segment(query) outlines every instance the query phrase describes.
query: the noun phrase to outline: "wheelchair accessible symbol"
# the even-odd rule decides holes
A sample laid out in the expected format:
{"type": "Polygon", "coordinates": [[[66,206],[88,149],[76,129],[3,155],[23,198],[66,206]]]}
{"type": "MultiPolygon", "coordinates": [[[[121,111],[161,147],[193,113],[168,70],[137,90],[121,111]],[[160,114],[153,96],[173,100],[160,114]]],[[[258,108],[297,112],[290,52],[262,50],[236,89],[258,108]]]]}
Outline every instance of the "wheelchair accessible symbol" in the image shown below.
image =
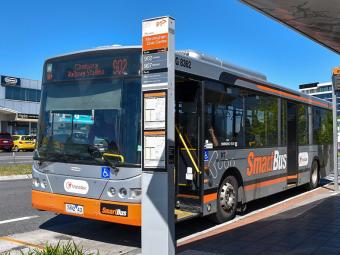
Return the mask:
{"type": "Polygon", "coordinates": [[[107,179],[110,178],[110,168],[108,167],[102,167],[101,170],[101,178],[107,179]]]}
{"type": "Polygon", "coordinates": [[[208,161],[209,159],[208,151],[206,150],[204,150],[204,161],[208,161]]]}

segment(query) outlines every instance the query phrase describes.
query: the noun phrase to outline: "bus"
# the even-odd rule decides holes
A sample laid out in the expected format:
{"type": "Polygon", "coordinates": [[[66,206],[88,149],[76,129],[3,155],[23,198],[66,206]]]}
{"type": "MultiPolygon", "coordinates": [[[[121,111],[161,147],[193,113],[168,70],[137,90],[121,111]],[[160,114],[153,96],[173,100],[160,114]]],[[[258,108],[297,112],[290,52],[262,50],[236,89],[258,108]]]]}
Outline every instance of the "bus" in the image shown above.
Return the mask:
{"type": "MultiPolygon", "coordinates": [[[[184,50],[175,52],[175,177],[175,211],[178,221],[199,216],[206,216],[218,223],[232,219],[239,210],[243,210],[248,202],[305,184],[312,189],[317,187],[321,178],[330,174],[333,159],[332,116],[331,103],[268,82],[265,75],[230,64],[213,57],[191,50],[184,50]]],[[[45,61],[43,69],[42,96],[36,148],[34,153],[32,195],[33,208],[92,219],[136,226],[141,226],[141,156],[142,152],[141,125],[141,88],[142,50],[140,46],[107,46],[54,57],[45,61]]]]}

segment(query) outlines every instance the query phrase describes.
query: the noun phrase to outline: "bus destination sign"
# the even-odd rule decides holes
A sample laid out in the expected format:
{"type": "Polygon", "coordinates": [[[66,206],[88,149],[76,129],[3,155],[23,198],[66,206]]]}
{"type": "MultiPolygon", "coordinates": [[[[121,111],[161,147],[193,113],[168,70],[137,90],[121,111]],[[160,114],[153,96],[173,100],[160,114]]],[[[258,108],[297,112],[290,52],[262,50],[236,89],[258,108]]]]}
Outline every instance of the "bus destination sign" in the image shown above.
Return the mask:
{"type": "Polygon", "coordinates": [[[67,60],[57,60],[46,63],[45,74],[45,81],[54,81],[73,80],[97,78],[108,78],[118,76],[136,75],[140,75],[140,52],[135,51],[129,53],[121,54],[117,53],[112,56],[98,56],[97,58],[91,57],[80,57],[79,59],[67,60]]]}
{"type": "Polygon", "coordinates": [[[101,68],[99,64],[75,64],[73,69],[67,71],[67,78],[80,78],[89,77],[102,76],[105,74],[105,70],[102,68],[101,68]]]}

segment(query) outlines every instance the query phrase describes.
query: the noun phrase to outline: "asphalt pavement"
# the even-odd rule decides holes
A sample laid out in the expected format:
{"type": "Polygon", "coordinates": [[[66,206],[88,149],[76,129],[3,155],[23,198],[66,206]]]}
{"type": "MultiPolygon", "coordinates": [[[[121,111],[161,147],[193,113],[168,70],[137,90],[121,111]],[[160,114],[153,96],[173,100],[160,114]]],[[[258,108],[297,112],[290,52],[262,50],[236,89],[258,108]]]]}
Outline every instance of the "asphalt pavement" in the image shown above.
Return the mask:
{"type": "Polygon", "coordinates": [[[21,164],[32,164],[33,160],[33,152],[26,151],[24,152],[10,152],[0,151],[0,165],[4,165],[21,164]]]}
{"type": "Polygon", "coordinates": [[[42,224],[52,218],[55,217],[55,213],[37,211],[31,207],[31,186],[32,180],[26,179],[27,180],[22,180],[0,181],[0,236],[29,231],[37,229],[42,224]]]}

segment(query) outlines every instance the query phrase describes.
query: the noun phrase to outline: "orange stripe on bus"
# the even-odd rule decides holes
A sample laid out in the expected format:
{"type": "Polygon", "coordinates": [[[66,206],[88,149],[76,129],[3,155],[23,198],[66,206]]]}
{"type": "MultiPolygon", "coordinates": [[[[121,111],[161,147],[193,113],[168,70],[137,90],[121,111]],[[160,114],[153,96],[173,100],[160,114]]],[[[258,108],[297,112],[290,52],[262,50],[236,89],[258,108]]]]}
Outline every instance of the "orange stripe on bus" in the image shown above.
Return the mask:
{"type": "Polygon", "coordinates": [[[244,190],[248,191],[251,190],[258,188],[264,187],[272,185],[283,182],[285,182],[290,179],[297,179],[298,177],[297,173],[296,175],[293,175],[282,177],[275,179],[265,181],[248,185],[244,186],[244,190]]]}
{"type": "Polygon", "coordinates": [[[65,211],[66,203],[75,204],[84,206],[84,215],[75,215],[82,217],[92,219],[105,221],[129,225],[137,226],[141,226],[141,204],[133,203],[125,203],[119,202],[103,201],[95,199],[91,199],[79,197],[56,194],[51,193],[32,190],[32,206],[37,209],[56,212],[57,213],[72,215],[74,215],[65,211]],[[128,215],[127,217],[111,215],[107,214],[102,214],[100,210],[100,203],[115,205],[127,206],[128,210],[128,215]]]}
{"type": "Polygon", "coordinates": [[[281,91],[276,89],[271,88],[261,85],[256,85],[256,87],[262,90],[263,90],[274,93],[284,96],[294,99],[295,99],[307,102],[308,103],[312,103],[325,107],[329,108],[329,106],[330,105],[323,103],[310,99],[299,96],[286,92],[281,91]]]}
{"type": "Polygon", "coordinates": [[[282,182],[286,182],[287,181],[287,177],[285,176],[286,177],[276,178],[278,179],[269,180],[253,184],[247,185],[243,188],[247,191],[250,190],[252,190],[258,188],[259,188],[263,187],[268,186],[282,182]]]}
{"type": "Polygon", "coordinates": [[[212,201],[217,200],[217,193],[211,193],[213,194],[204,195],[204,198],[203,199],[204,203],[208,203],[212,201]]]}

